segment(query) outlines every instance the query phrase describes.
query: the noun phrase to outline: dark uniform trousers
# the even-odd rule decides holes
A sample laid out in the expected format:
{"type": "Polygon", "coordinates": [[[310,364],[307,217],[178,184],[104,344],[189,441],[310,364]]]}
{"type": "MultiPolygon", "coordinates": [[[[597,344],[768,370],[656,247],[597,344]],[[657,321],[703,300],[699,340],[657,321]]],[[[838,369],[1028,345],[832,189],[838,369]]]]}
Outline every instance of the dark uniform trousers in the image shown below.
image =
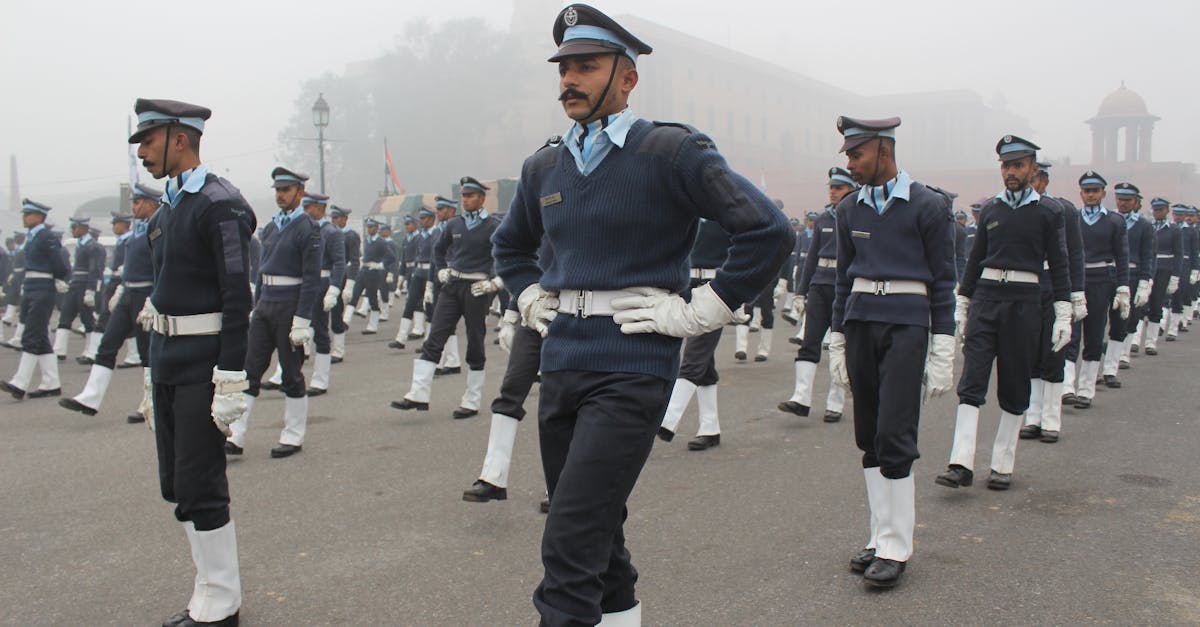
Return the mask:
{"type": "MultiPolygon", "coordinates": [[[[1140,307],[1135,306],[1133,302],[1137,292],[1137,285],[1139,281],[1134,275],[1134,269],[1137,266],[1131,266],[1130,271],[1130,314],[1127,320],[1121,320],[1118,312],[1114,310],[1110,310],[1112,315],[1116,316],[1114,324],[1123,325],[1124,331],[1121,340],[1122,341],[1130,334],[1135,334],[1138,323],[1147,315],[1148,309],[1148,304],[1140,307]]],[[[1154,288],[1152,284],[1151,294],[1154,288]]]]}
{"type": "MultiPolygon", "coordinates": [[[[1167,294],[1168,284],[1172,275],[1172,269],[1169,267],[1165,267],[1156,272],[1154,279],[1149,300],[1146,307],[1145,316],[1151,323],[1160,323],[1162,320],[1162,309],[1168,302],[1169,297],[1167,294]]],[[[1182,282],[1179,288],[1182,289],[1182,282]]]]}
{"type": "MultiPolygon", "coordinates": [[[[1038,335],[1038,344],[1032,368],[1031,378],[1037,378],[1050,383],[1061,383],[1064,379],[1064,369],[1070,344],[1057,352],[1052,351],[1052,329],[1055,318],[1053,293],[1043,288],[1040,307],[1041,311],[1040,324],[1038,335]]],[[[1078,348],[1077,337],[1079,330],[1079,323],[1072,323],[1072,330],[1073,336],[1072,340],[1076,348],[1076,358],[1078,348]]]]}
{"type": "Polygon", "coordinates": [[[774,290],[777,283],[773,282],[755,299],[753,306],[761,309],[761,327],[765,329],[773,329],[774,323],[774,313],[775,307],[774,290]]]}
{"type": "Polygon", "coordinates": [[[304,348],[291,345],[289,334],[297,306],[296,302],[272,302],[260,301],[252,311],[248,330],[245,369],[247,374],[249,387],[248,393],[252,396],[258,396],[262,377],[270,362],[272,353],[277,352],[282,374],[281,390],[290,398],[300,398],[306,396],[305,380],[301,369],[305,359],[304,348]]]}
{"type": "Polygon", "coordinates": [[[414,313],[419,309],[424,312],[423,298],[428,280],[425,276],[416,276],[415,271],[413,276],[409,281],[402,317],[406,319],[412,319],[414,313]]]}
{"type": "Polygon", "coordinates": [[[507,364],[499,395],[491,404],[492,413],[508,416],[520,421],[526,416],[524,405],[530,390],[537,377],[540,365],[542,339],[541,334],[522,325],[518,325],[515,330],[507,364]]]}
{"type": "Polygon", "coordinates": [[[545,575],[532,597],[545,625],[595,625],[604,613],[623,611],[636,605],[635,586],[638,577],[624,543],[623,524],[627,516],[626,503],[648,456],[669,400],[671,382],[644,374],[574,371],[543,372],[539,408],[539,439],[545,477],[551,504],[542,540],[542,557],[545,575]]]}
{"type": "Polygon", "coordinates": [[[1185,304],[1190,303],[1193,299],[1189,298],[1193,289],[1188,280],[1188,272],[1187,271],[1177,291],[1171,298],[1171,312],[1174,314],[1182,314],[1185,304]]]}
{"type": "Polygon", "coordinates": [[[1031,389],[1030,379],[1035,359],[1039,351],[1043,315],[1041,303],[972,299],[964,339],[964,361],[957,389],[959,403],[979,407],[984,406],[994,359],[997,373],[997,398],[1002,411],[1020,416],[1028,409],[1031,389]]]}
{"type": "Polygon", "coordinates": [[[310,321],[314,334],[313,342],[317,354],[329,354],[331,350],[330,323],[330,312],[324,311],[324,296],[330,285],[329,279],[322,278],[320,284],[310,317],[310,321]]]}
{"type": "Polygon", "coordinates": [[[361,296],[366,295],[372,311],[380,311],[379,298],[379,291],[386,277],[386,271],[382,270],[363,267],[359,273],[359,279],[356,283],[355,287],[351,300],[351,306],[356,306],[361,296]]]}
{"type": "MultiPolygon", "coordinates": [[[[698,387],[703,387],[718,384],[719,376],[716,367],[715,352],[721,338],[723,327],[704,334],[688,338],[684,343],[683,353],[678,377],[694,384],[698,387]]],[[[764,328],[771,328],[765,326],[766,317],[764,313],[764,328]]]]}
{"type": "Polygon", "coordinates": [[[152,289],[148,288],[125,289],[109,316],[109,321],[103,333],[95,358],[96,364],[110,369],[114,368],[118,352],[126,339],[132,335],[135,336],[142,367],[149,367],[149,334],[135,321],[152,289]]]}
{"type": "Polygon", "coordinates": [[[1085,292],[1088,314],[1082,322],[1083,328],[1083,343],[1082,360],[1087,361],[1100,361],[1103,356],[1105,340],[1105,327],[1109,324],[1110,315],[1115,316],[1116,323],[1109,336],[1115,341],[1123,341],[1125,334],[1123,322],[1116,311],[1111,309],[1116,290],[1115,271],[1109,268],[1088,269],[1085,279],[1085,292]]]}
{"type": "Polygon", "coordinates": [[[49,335],[49,321],[54,308],[56,293],[52,287],[48,289],[25,289],[21,302],[20,311],[20,319],[25,324],[21,339],[22,344],[21,351],[35,355],[41,355],[53,352],[53,347],[49,335]]]}
{"type": "Polygon", "coordinates": [[[213,422],[211,414],[214,386],[210,382],[184,385],[155,384],[153,390],[154,414],[161,494],[166,501],[176,504],[175,515],[180,522],[192,521],[197,531],[217,530],[229,522],[229,496],[224,448],[225,437],[213,422]]]}
{"type": "Polygon", "coordinates": [[[104,283],[101,291],[98,297],[98,314],[95,326],[95,330],[102,333],[106,331],[108,323],[112,313],[108,304],[120,283],[115,279],[104,283]]]}
{"type": "Polygon", "coordinates": [[[917,441],[925,360],[929,342],[929,330],[925,327],[853,320],[844,322],[846,364],[854,402],[855,439],[858,447],[863,453],[862,464],[864,468],[879,467],[882,475],[889,479],[900,479],[909,476],[914,461],[920,457],[917,447],[917,441]]]}
{"type": "Polygon", "coordinates": [[[485,365],[484,341],[486,332],[486,316],[491,295],[473,296],[470,292],[470,287],[473,281],[452,278],[449,282],[443,285],[435,306],[429,334],[421,349],[421,359],[436,363],[440,361],[446,341],[454,334],[459,318],[463,318],[467,341],[466,363],[471,370],[483,370],[485,365]]]}
{"type": "MultiPolygon", "coordinates": [[[[347,333],[349,326],[343,321],[343,317],[345,310],[345,304],[340,294],[333,308],[328,312],[330,323],[330,329],[333,334],[338,334],[347,333]]],[[[321,297],[323,300],[323,293],[321,297]]]]}
{"type": "Polygon", "coordinates": [[[81,321],[86,332],[94,332],[96,320],[93,309],[84,303],[86,287],[79,285],[72,285],[64,296],[58,322],[58,329],[70,329],[77,315],[81,321]]]}
{"type": "Polygon", "coordinates": [[[804,337],[801,346],[798,350],[796,361],[805,361],[819,364],[821,358],[822,344],[826,333],[830,328],[832,317],[832,305],[834,297],[834,285],[814,285],[810,284],[807,295],[805,307],[804,337]]]}

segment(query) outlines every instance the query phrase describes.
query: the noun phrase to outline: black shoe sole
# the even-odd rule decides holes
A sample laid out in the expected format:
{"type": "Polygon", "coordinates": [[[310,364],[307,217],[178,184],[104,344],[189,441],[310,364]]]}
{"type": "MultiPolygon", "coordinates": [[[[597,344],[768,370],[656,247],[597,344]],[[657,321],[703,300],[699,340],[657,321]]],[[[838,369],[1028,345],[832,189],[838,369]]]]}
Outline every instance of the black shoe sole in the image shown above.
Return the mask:
{"type": "Polygon", "coordinates": [[[464,492],[462,500],[466,502],[484,503],[490,501],[503,501],[508,499],[506,493],[501,493],[494,496],[482,496],[464,492]]]}
{"type": "Polygon", "coordinates": [[[84,405],[73,399],[67,398],[69,399],[60,399],[58,403],[63,408],[89,416],[93,416],[97,414],[97,411],[84,405]]]}
{"type": "Polygon", "coordinates": [[[935,477],[935,483],[942,486],[954,488],[965,487],[971,487],[973,484],[973,477],[969,478],[964,482],[957,482],[941,476],[935,477]]]}
{"type": "Polygon", "coordinates": [[[280,451],[273,448],[270,453],[270,457],[276,459],[286,458],[299,453],[303,450],[300,446],[296,448],[284,450],[280,451]]]}
{"type": "Polygon", "coordinates": [[[475,417],[480,413],[477,411],[456,411],[452,413],[452,417],[457,420],[465,419],[475,417]]]}
{"type": "Polygon", "coordinates": [[[144,416],[138,415],[129,415],[126,420],[128,424],[137,424],[144,423],[146,420],[144,416]]]}
{"type": "Polygon", "coordinates": [[[843,414],[839,412],[829,412],[827,411],[822,419],[826,423],[836,423],[841,421],[843,414]]]}
{"type": "Polygon", "coordinates": [[[788,401],[777,404],[777,409],[782,412],[789,413],[802,417],[806,417],[810,415],[811,408],[803,405],[797,402],[788,401]]]}
{"type": "Polygon", "coordinates": [[[900,579],[899,577],[887,580],[881,580],[869,579],[864,577],[863,580],[866,585],[872,588],[879,589],[890,589],[896,587],[898,584],[900,579]]]}
{"type": "Polygon", "coordinates": [[[328,390],[319,389],[315,388],[310,388],[306,391],[306,395],[310,397],[319,396],[326,394],[328,390]]]}
{"type": "Polygon", "coordinates": [[[674,432],[670,430],[663,427],[660,427],[656,436],[661,440],[665,442],[671,442],[675,436],[674,432]]]}
{"type": "Polygon", "coordinates": [[[401,410],[407,410],[426,411],[430,408],[428,403],[418,403],[409,401],[405,404],[398,401],[392,401],[389,405],[393,408],[401,410]]]}
{"type": "Polygon", "coordinates": [[[27,393],[25,397],[32,399],[55,397],[61,396],[61,388],[57,388],[50,390],[35,390],[27,393]]]}

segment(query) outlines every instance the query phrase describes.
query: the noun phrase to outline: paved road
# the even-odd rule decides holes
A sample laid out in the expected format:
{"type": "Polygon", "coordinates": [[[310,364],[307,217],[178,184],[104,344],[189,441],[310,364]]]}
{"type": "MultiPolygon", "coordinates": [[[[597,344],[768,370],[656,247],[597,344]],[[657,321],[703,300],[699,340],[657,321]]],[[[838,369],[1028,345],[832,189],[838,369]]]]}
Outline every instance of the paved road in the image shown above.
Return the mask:
{"type": "MultiPolygon", "coordinates": [[[[1154,357],[1137,357],[1122,390],[1102,391],[1089,411],[1065,411],[1063,438],[1057,445],[1021,442],[1013,490],[1001,494],[980,487],[952,490],[933,484],[949,453],[955,400],[943,397],[926,408],[920,438],[924,459],[917,464],[918,545],[901,587],[886,593],[867,591],[846,564],[867,534],[865,491],[849,422],[831,425],[778,413],[774,405],[791,394],[793,353],[780,332],[771,362],[734,365],[731,330],[719,350],[723,443],[716,450],[689,452],[684,444],[696,426],[694,403],[674,443],[657,443],[631,501],[628,528],[647,625],[679,625],[1139,623],[1200,623],[1200,597],[1193,586],[1200,522],[1198,393],[1188,373],[1200,356],[1200,327],[1154,357]]],[[[488,419],[451,420],[465,377],[438,378],[431,412],[401,413],[386,406],[406,390],[414,347],[401,353],[385,348],[396,319],[370,339],[352,331],[347,362],[334,367],[335,393],[312,400],[309,436],[302,455],[279,461],[267,456],[281,426],[282,396],[267,392],[256,406],[245,456],[232,462],[229,471],[241,553],[245,625],[395,624],[400,625],[522,625],[537,621],[529,596],[539,579],[542,480],[532,420],[519,432],[508,502],[469,504],[459,498],[479,470],[488,432],[488,419]]],[[[18,625],[152,625],[186,605],[193,571],[184,534],[158,496],[153,441],[146,427],[127,425],[124,417],[140,397],[140,372],[119,370],[101,415],[90,418],[60,410],[53,400],[0,403],[0,623],[18,625]]],[[[982,412],[978,467],[985,468],[999,412],[993,401],[982,412]]],[[[86,369],[68,361],[61,370],[65,389],[75,394],[86,379],[86,369]]],[[[486,398],[496,393],[504,360],[491,345],[486,398]]],[[[16,352],[0,350],[0,376],[15,371],[16,352]]],[[[822,399],[828,375],[820,368],[817,397],[822,399]]]]}

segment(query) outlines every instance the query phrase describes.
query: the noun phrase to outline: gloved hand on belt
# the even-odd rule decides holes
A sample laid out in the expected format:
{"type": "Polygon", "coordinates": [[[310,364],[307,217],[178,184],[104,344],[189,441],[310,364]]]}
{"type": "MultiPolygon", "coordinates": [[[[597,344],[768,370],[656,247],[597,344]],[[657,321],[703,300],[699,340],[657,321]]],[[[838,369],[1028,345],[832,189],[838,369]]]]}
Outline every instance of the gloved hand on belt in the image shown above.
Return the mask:
{"type": "Polygon", "coordinates": [[[539,284],[535,283],[525,289],[518,297],[518,310],[525,326],[538,332],[543,338],[547,336],[549,324],[554,320],[558,313],[559,301],[557,292],[550,292],[543,290],[539,284]]]}
{"type": "Polygon", "coordinates": [[[639,287],[626,289],[634,295],[612,299],[612,307],[616,312],[613,317],[614,321],[621,325],[621,331],[626,334],[653,333],[681,338],[697,336],[722,327],[735,319],[734,313],[713,290],[709,282],[692,291],[691,303],[679,296],[661,288],[639,287]]]}
{"type": "Polygon", "coordinates": [[[503,283],[499,276],[471,283],[471,294],[477,297],[495,293],[503,288],[503,283]]]}

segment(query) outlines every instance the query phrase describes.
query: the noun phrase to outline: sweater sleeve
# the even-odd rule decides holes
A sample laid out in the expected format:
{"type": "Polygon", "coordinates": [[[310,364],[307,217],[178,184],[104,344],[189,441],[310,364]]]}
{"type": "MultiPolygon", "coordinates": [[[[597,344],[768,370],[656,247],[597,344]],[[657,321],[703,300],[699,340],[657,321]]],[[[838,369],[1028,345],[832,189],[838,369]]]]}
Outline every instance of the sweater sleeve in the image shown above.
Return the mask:
{"type": "Polygon", "coordinates": [[[492,236],[496,272],[512,295],[514,302],[527,287],[540,281],[542,274],[538,261],[538,251],[544,233],[539,206],[531,205],[528,199],[537,197],[527,189],[532,184],[527,161],[508,213],[492,236]]]}
{"type": "MultiPolygon", "coordinates": [[[[838,207],[835,231],[837,239],[837,256],[835,290],[831,324],[832,332],[842,333],[846,302],[850,293],[851,283],[847,271],[855,256],[855,251],[851,236],[851,230],[848,222],[849,206],[844,198],[838,207]]],[[[853,193],[847,197],[853,198],[853,193]]]]}
{"type": "Polygon", "coordinates": [[[1156,267],[1156,250],[1157,244],[1153,229],[1146,221],[1139,219],[1138,223],[1142,244],[1140,248],[1141,259],[1138,265],[1138,279],[1148,281],[1152,280],[1154,276],[1156,267]]]}
{"type": "MultiPolygon", "coordinates": [[[[987,252],[987,228],[982,228],[977,228],[976,235],[973,241],[973,245],[968,255],[963,273],[959,281],[958,293],[963,296],[972,297],[982,271],[981,263],[987,252]]],[[[989,207],[985,207],[981,212],[978,224],[983,227],[987,225],[987,219],[990,215],[989,207]]]]}
{"type": "Polygon", "coordinates": [[[248,278],[249,240],[255,226],[253,212],[246,210],[236,211],[230,204],[219,204],[210,207],[198,217],[197,224],[215,262],[221,296],[222,327],[219,333],[220,347],[216,366],[221,370],[238,371],[244,370],[251,301],[248,278]]]}
{"type": "Polygon", "coordinates": [[[730,246],[726,260],[710,283],[711,288],[731,310],[753,300],[776,277],[780,267],[793,248],[795,235],[782,211],[754,185],[731,169],[710,138],[701,133],[693,133],[682,142],[674,161],[676,183],[690,201],[698,216],[717,221],[730,236],[730,246]]]}
{"type": "Polygon", "coordinates": [[[331,246],[332,264],[331,269],[330,284],[334,286],[342,286],[346,275],[346,251],[344,238],[344,234],[340,229],[336,229],[329,230],[331,242],[326,245],[331,246]]]}
{"type": "Polygon", "coordinates": [[[1111,213],[1107,215],[1114,216],[1113,224],[1116,228],[1112,229],[1111,243],[1115,258],[1117,286],[1128,286],[1130,273],[1129,266],[1130,261],[1127,229],[1125,227],[1123,218],[1118,217],[1111,213]]]}
{"type": "Polygon", "coordinates": [[[1064,216],[1062,211],[1049,207],[1044,213],[1043,242],[1043,250],[1050,269],[1050,276],[1054,301],[1068,301],[1071,287],[1065,239],[1064,216]]]}
{"type": "Polygon", "coordinates": [[[1059,199],[1063,203],[1064,227],[1064,233],[1067,248],[1070,284],[1072,292],[1082,292],[1085,288],[1085,270],[1081,223],[1080,217],[1077,209],[1067,201],[1059,199]]]}
{"type": "Polygon", "coordinates": [[[930,312],[930,332],[934,334],[953,335],[955,327],[953,316],[955,305],[954,291],[955,281],[954,250],[953,231],[951,227],[953,220],[947,201],[935,202],[926,213],[921,227],[923,244],[931,275],[933,279],[929,290],[930,312]]]}
{"type": "Polygon", "coordinates": [[[320,295],[316,294],[320,284],[320,274],[322,263],[322,252],[320,228],[315,221],[309,219],[307,225],[309,229],[306,238],[302,252],[301,274],[302,280],[296,312],[295,316],[307,319],[311,318],[316,300],[320,295]]]}
{"type": "Polygon", "coordinates": [[[811,252],[804,257],[804,262],[800,269],[799,276],[795,292],[798,295],[806,296],[809,289],[812,278],[818,263],[819,254],[822,244],[823,235],[818,224],[814,231],[809,243],[807,250],[811,252]]]}
{"type": "Polygon", "coordinates": [[[1170,236],[1171,246],[1171,251],[1173,255],[1173,260],[1172,275],[1176,276],[1180,278],[1180,284],[1184,281],[1186,275],[1184,253],[1182,242],[1182,233],[1180,229],[1173,229],[1170,236]]]}

